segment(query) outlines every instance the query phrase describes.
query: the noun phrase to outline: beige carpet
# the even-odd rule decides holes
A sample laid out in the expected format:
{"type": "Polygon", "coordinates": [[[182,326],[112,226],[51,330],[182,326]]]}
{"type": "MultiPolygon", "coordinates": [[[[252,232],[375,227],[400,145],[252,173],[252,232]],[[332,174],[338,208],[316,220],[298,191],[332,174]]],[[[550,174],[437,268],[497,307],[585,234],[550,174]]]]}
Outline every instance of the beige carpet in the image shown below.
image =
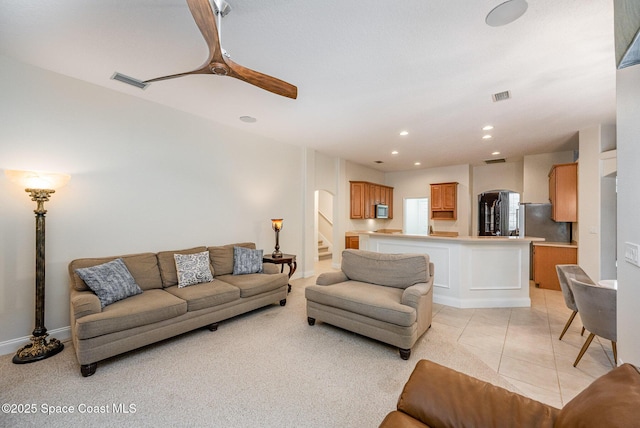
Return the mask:
{"type": "Polygon", "coordinates": [[[82,379],[71,343],[66,343],[63,352],[47,360],[25,365],[12,365],[10,355],[0,357],[0,402],[24,405],[36,410],[35,414],[0,414],[0,427],[77,427],[135,426],[140,427],[376,427],[390,410],[394,409],[400,392],[417,361],[423,357],[496,384],[515,390],[480,360],[432,327],[415,346],[410,361],[401,360],[396,349],[381,343],[320,323],[312,327],[306,321],[304,286],[310,280],[296,280],[285,307],[271,306],[221,323],[218,331],[199,330],[99,363],[95,376],[82,379]],[[47,406],[70,406],[75,413],[43,414],[47,406]],[[117,413],[124,408],[130,413],[117,413]]]}

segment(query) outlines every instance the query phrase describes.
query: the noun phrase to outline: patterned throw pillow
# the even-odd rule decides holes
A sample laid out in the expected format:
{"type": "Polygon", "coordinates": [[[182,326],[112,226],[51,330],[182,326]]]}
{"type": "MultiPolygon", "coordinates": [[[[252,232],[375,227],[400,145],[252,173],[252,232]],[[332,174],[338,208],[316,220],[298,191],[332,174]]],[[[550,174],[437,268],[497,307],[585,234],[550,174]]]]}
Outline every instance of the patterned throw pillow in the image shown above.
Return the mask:
{"type": "Polygon", "coordinates": [[[97,296],[101,303],[102,308],[115,302],[143,292],[127,268],[122,259],[119,258],[112,261],[102,264],[90,267],[76,269],[75,271],[78,275],[97,296]]]}
{"type": "Polygon", "coordinates": [[[196,284],[213,281],[213,276],[209,267],[210,263],[209,252],[207,251],[193,254],[174,254],[174,256],[178,278],[178,287],[181,288],[196,284]]]}
{"type": "Polygon", "coordinates": [[[241,247],[234,247],[234,263],[233,274],[235,275],[255,273],[261,273],[263,270],[262,262],[263,256],[263,250],[257,250],[241,247]]]}

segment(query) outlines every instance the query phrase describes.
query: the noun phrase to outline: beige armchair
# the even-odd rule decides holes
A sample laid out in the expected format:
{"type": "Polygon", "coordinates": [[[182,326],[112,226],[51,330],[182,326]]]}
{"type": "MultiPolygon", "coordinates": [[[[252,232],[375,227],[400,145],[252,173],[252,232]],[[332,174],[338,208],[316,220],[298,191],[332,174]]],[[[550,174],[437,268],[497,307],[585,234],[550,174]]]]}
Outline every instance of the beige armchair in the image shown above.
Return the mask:
{"type": "MultiPolygon", "coordinates": [[[[566,306],[573,311],[564,327],[564,328],[558,340],[562,340],[562,338],[568,329],[578,312],[574,297],[569,282],[570,278],[572,278],[587,284],[595,284],[578,264],[564,264],[562,265],[556,265],[556,270],[566,306]]],[[[582,331],[582,335],[585,329],[583,326],[582,331]]]]}
{"type": "Polygon", "coordinates": [[[601,287],[579,281],[571,277],[570,284],[580,316],[585,327],[590,333],[573,365],[575,368],[591,343],[595,335],[602,337],[611,341],[612,345],[614,360],[614,368],[617,363],[617,327],[616,320],[617,316],[616,289],[601,287]]]}
{"type": "Polygon", "coordinates": [[[341,271],[324,273],[317,278],[316,285],[309,285],[306,290],[308,324],[313,326],[317,320],[399,347],[400,357],[406,360],[410,357],[412,347],[431,325],[432,315],[433,283],[434,267],[426,254],[385,254],[352,249],[343,251],[341,271]]]}

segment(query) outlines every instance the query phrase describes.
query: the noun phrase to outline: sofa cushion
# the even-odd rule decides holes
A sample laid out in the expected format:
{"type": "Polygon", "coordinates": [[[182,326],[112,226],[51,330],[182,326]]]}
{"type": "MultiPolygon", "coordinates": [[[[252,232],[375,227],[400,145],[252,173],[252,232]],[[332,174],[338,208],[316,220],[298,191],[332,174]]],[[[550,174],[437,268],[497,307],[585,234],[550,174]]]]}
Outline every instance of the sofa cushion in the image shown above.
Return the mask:
{"type": "Polygon", "coordinates": [[[217,279],[211,282],[203,283],[181,288],[177,286],[169,287],[164,290],[187,302],[187,312],[195,311],[223,304],[236,300],[240,298],[240,289],[217,279]]]}
{"type": "Polygon", "coordinates": [[[417,319],[415,308],[401,304],[403,289],[383,286],[353,280],[331,285],[309,285],[305,290],[305,296],[310,301],[337,308],[381,321],[407,327],[413,325],[417,319]]]}
{"type": "Polygon", "coordinates": [[[101,312],[76,319],[76,334],[79,339],[87,339],[154,323],[182,315],[187,312],[187,302],[163,290],[153,289],[114,303],[104,308],[101,312]]]}
{"type": "Polygon", "coordinates": [[[429,276],[429,256],[424,254],[386,254],[360,250],[347,249],[342,252],[342,270],[349,279],[353,280],[403,289],[420,282],[428,282],[429,276]]]}
{"type": "Polygon", "coordinates": [[[557,428],[586,426],[603,427],[626,427],[637,426],[640,420],[640,372],[630,364],[624,364],[597,379],[565,405],[561,410],[555,425],[557,428]]]}
{"type": "Polygon", "coordinates": [[[75,273],[75,269],[99,265],[116,259],[121,258],[129,271],[142,290],[146,290],[162,288],[162,282],[158,265],[158,261],[155,253],[141,253],[128,255],[97,258],[86,258],[74,260],[69,264],[69,274],[72,279],[72,285],[76,290],[81,291],[89,290],[85,282],[75,273]]]}
{"type": "Polygon", "coordinates": [[[178,287],[181,288],[196,284],[209,282],[213,281],[213,276],[211,272],[209,252],[207,250],[202,252],[193,254],[174,254],[178,280],[178,287]]]}
{"type": "Polygon", "coordinates": [[[79,268],[74,271],[89,287],[97,296],[103,308],[117,301],[139,294],[143,292],[136,282],[124,263],[119,257],[118,259],[98,265],[85,268],[79,268]]]}
{"type": "Polygon", "coordinates": [[[171,251],[165,251],[157,253],[158,264],[162,281],[162,285],[164,288],[174,286],[178,284],[178,278],[174,255],[175,254],[194,254],[206,251],[206,247],[195,247],[195,248],[171,251]]]}
{"type": "Polygon", "coordinates": [[[232,274],[234,265],[234,256],[233,247],[241,247],[255,249],[256,247],[254,243],[248,242],[244,242],[245,243],[227,244],[229,245],[208,247],[210,254],[215,276],[222,275],[232,274]]]}
{"type": "Polygon", "coordinates": [[[254,273],[256,274],[236,275],[225,275],[216,278],[228,283],[240,289],[240,297],[249,297],[275,290],[288,284],[288,275],[285,273],[272,274],[254,273]]]}
{"type": "Polygon", "coordinates": [[[249,248],[234,246],[234,261],[233,274],[238,275],[256,273],[261,273],[263,270],[263,265],[262,261],[263,257],[263,250],[249,249],[249,248]]]}

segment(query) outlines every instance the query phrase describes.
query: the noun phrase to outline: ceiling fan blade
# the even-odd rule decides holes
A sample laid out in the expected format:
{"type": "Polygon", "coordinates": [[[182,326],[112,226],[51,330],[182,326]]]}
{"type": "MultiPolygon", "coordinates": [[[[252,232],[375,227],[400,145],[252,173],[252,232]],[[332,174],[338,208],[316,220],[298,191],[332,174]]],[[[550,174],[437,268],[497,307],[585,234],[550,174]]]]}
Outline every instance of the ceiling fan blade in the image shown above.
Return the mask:
{"type": "Polygon", "coordinates": [[[230,70],[229,76],[233,77],[278,95],[294,99],[297,99],[297,87],[279,79],[250,69],[240,65],[225,57],[225,63],[229,66],[230,70]]]}
{"type": "Polygon", "coordinates": [[[149,83],[171,79],[181,77],[188,75],[197,74],[210,74],[208,63],[207,65],[199,69],[187,72],[170,75],[155,78],[143,81],[143,83],[149,83]]]}
{"type": "Polygon", "coordinates": [[[188,6],[195,21],[199,29],[209,48],[209,57],[207,61],[207,64],[214,61],[217,62],[223,62],[223,55],[221,47],[218,28],[214,12],[211,5],[208,0],[187,0],[188,6]]]}

